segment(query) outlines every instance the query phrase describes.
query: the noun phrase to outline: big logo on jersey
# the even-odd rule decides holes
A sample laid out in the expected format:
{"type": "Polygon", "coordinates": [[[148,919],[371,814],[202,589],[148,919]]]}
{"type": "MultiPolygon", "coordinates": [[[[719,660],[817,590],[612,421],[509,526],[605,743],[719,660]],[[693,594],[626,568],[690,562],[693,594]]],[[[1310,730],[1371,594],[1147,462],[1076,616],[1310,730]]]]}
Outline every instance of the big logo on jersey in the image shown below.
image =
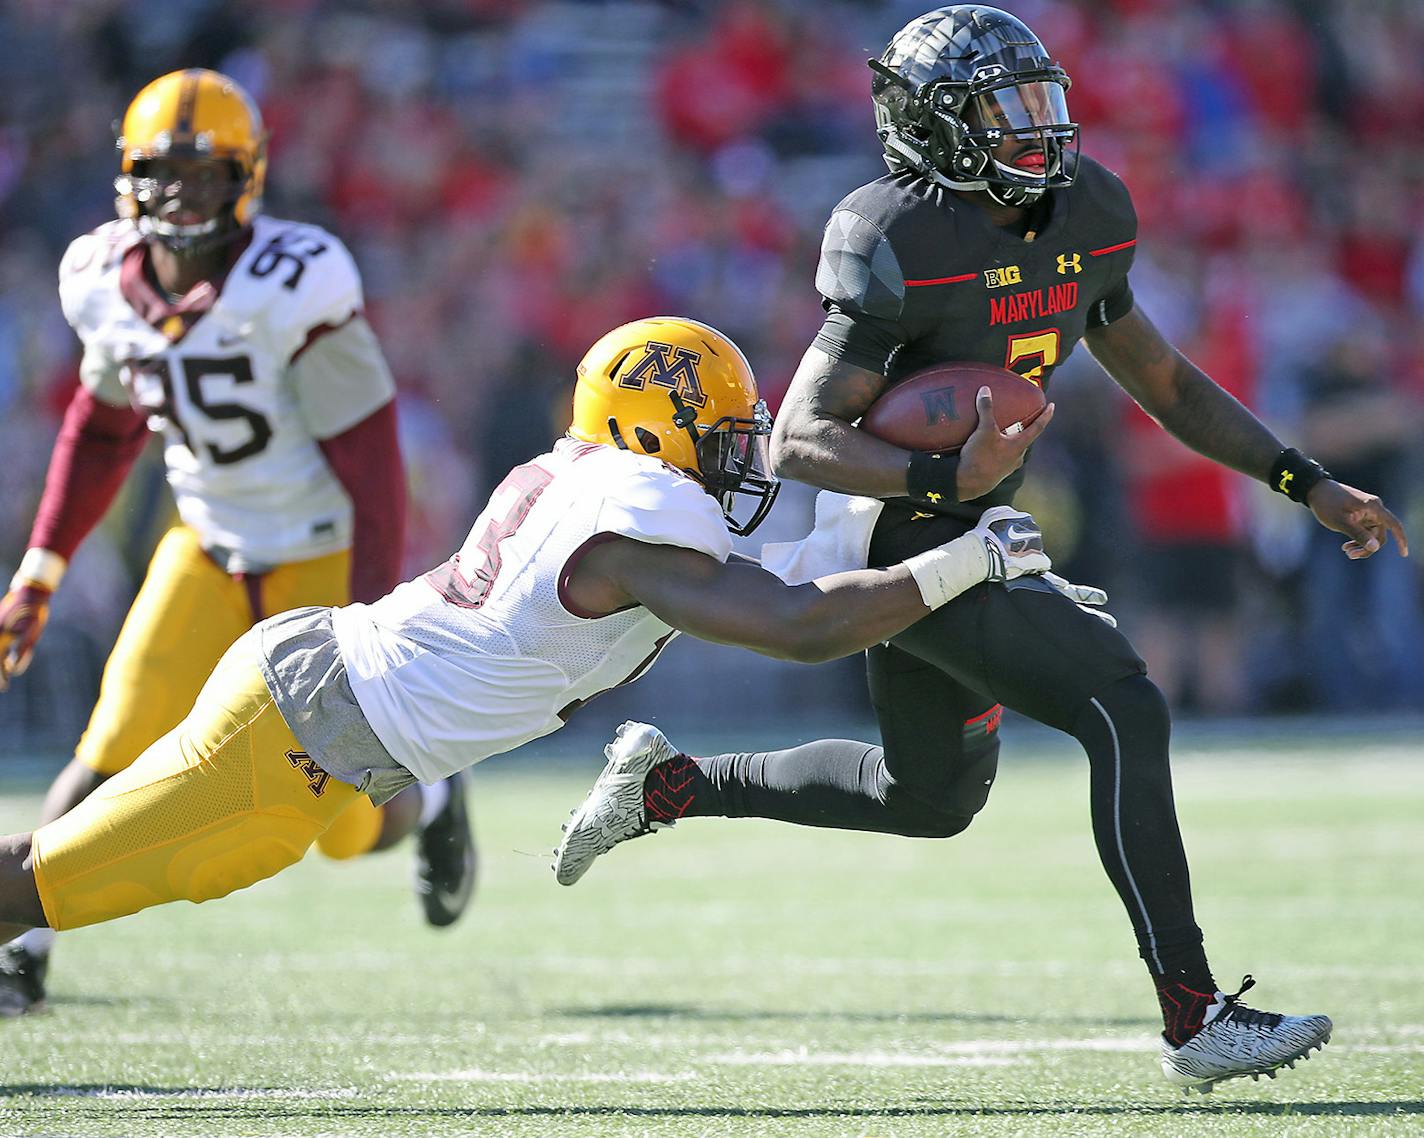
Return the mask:
{"type": "Polygon", "coordinates": [[[617,382],[620,387],[642,390],[650,383],[676,391],[687,404],[699,408],[706,406],[707,399],[701,385],[697,366],[701,360],[701,354],[686,348],[648,340],[645,356],[635,365],[620,375],[617,382]]]}

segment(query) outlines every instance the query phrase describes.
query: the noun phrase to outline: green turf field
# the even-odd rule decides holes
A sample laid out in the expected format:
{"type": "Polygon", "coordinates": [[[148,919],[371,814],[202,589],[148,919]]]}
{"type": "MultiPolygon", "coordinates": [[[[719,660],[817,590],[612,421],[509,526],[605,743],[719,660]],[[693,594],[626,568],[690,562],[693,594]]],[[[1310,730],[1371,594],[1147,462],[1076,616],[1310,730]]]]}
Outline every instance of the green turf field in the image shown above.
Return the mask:
{"type": "MultiPolygon", "coordinates": [[[[1010,748],[989,809],[965,835],[940,843],[793,829],[768,823],[699,821],[618,850],[572,890],[555,886],[543,853],[596,769],[592,763],[540,772],[532,759],[477,772],[474,784],[484,860],[478,908],[451,932],[428,932],[407,889],[408,850],[345,866],[311,858],[285,875],[220,903],[164,909],[62,938],[49,1014],[0,1023],[0,1135],[600,1136],[1301,1135],[1424,1135],[1424,746],[1415,741],[1234,746],[1227,736],[1178,750],[1177,789],[1208,946],[1223,986],[1253,971],[1256,1007],[1333,1015],[1335,1042],[1275,1082],[1238,1081],[1189,1099],[1165,1086],[1155,1065],[1156,1007],[1120,907],[1096,861],[1086,817],[1086,766],[1034,736],[1010,748]]],[[[21,829],[38,802],[9,783],[0,799],[0,827],[21,829]]]]}

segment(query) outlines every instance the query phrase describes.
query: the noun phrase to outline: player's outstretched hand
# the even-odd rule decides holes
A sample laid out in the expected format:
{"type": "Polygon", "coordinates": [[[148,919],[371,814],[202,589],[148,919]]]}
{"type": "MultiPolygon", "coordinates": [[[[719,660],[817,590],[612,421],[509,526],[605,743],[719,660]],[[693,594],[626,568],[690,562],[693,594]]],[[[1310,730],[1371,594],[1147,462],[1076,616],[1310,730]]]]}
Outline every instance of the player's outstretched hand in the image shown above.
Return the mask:
{"type": "Polygon", "coordinates": [[[1408,540],[1401,522],[1378,497],[1330,479],[1323,479],[1310,490],[1307,503],[1320,524],[1349,538],[1341,547],[1349,559],[1366,559],[1383,548],[1392,533],[1398,545],[1401,556],[1408,556],[1408,540]]]}
{"type": "Polygon", "coordinates": [[[30,583],[14,587],[0,599],[0,691],[6,690],[10,677],[22,674],[28,666],[36,644],[47,620],[51,591],[43,586],[30,583]]]}
{"type": "Polygon", "coordinates": [[[1001,431],[996,422],[990,389],[986,386],[980,388],[976,396],[977,426],[960,451],[957,473],[957,490],[961,501],[971,501],[988,493],[1023,463],[1026,451],[1046,429],[1054,414],[1054,404],[1048,403],[1029,425],[1014,424],[1001,431]]]}

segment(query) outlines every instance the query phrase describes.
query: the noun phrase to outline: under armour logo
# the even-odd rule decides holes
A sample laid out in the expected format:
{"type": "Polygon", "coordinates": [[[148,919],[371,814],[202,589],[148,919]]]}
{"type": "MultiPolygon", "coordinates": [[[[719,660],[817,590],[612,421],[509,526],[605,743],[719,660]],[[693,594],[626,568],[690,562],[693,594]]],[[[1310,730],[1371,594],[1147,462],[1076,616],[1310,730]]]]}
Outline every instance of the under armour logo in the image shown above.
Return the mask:
{"type": "Polygon", "coordinates": [[[1280,479],[1277,488],[1279,492],[1288,493],[1288,485],[1294,478],[1293,472],[1289,471],[1284,471],[1280,479]]]}
{"type": "Polygon", "coordinates": [[[1061,254],[1057,256],[1057,274],[1066,275],[1070,272],[1074,274],[1081,272],[1081,254],[1077,253],[1061,254]]]}
{"type": "Polygon", "coordinates": [[[926,493],[926,497],[931,503],[938,504],[942,499],[942,494],[934,491],[930,491],[926,493]]]}

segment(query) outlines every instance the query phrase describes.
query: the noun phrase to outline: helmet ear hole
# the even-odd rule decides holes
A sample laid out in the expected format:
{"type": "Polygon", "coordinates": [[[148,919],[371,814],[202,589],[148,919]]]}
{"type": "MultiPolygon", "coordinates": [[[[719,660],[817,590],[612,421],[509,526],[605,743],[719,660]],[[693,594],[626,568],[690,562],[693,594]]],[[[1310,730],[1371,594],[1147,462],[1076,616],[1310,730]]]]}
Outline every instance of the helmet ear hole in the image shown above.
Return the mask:
{"type": "Polygon", "coordinates": [[[634,432],[637,440],[644,452],[650,455],[655,455],[661,450],[661,443],[657,435],[651,431],[641,426],[636,426],[634,432]]]}

